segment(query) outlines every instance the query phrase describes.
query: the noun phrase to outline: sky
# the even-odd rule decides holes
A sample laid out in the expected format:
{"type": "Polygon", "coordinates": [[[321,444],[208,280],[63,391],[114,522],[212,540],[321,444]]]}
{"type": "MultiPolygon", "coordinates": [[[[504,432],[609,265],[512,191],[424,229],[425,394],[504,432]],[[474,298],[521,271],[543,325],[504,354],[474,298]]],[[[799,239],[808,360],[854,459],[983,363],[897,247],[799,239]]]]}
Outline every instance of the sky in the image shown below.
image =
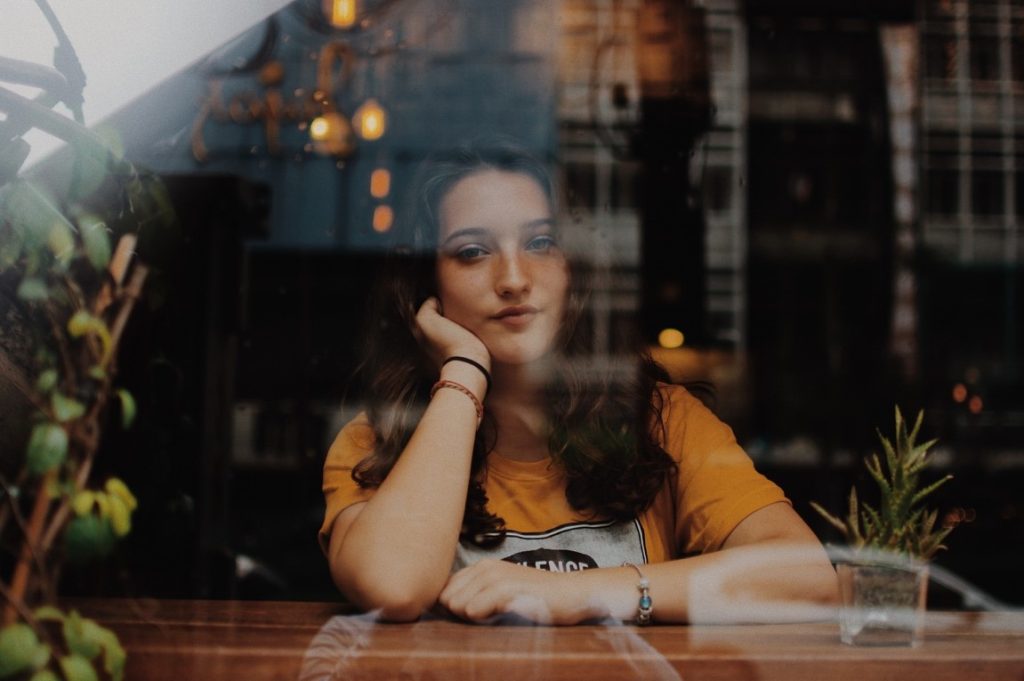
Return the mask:
{"type": "MultiPolygon", "coordinates": [[[[293,0],[50,0],[50,5],[71,41],[87,77],[84,110],[85,124],[92,127],[157,85],[293,0]]],[[[57,40],[34,0],[0,0],[0,56],[51,66],[57,40]]],[[[26,133],[25,139],[33,148],[24,170],[62,146],[63,142],[37,130],[26,133]]],[[[37,90],[4,82],[0,76],[0,86],[32,97],[37,90]]],[[[67,108],[60,106],[56,110],[69,116],[67,108]]]]}

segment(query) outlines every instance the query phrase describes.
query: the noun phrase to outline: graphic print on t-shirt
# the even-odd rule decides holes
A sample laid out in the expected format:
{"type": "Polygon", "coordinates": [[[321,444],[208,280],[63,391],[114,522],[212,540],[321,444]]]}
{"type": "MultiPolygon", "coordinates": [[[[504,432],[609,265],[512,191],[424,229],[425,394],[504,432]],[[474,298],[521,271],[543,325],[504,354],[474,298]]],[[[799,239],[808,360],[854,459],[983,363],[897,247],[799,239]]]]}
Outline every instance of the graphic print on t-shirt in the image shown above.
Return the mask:
{"type": "Polygon", "coordinates": [[[505,541],[496,548],[487,549],[460,542],[453,567],[455,571],[486,558],[499,559],[526,566],[558,572],[568,572],[599,567],[617,567],[626,562],[644,564],[647,558],[643,530],[638,520],[627,522],[606,521],[593,523],[579,522],[563,525],[544,532],[531,533],[507,531],[505,541]]]}

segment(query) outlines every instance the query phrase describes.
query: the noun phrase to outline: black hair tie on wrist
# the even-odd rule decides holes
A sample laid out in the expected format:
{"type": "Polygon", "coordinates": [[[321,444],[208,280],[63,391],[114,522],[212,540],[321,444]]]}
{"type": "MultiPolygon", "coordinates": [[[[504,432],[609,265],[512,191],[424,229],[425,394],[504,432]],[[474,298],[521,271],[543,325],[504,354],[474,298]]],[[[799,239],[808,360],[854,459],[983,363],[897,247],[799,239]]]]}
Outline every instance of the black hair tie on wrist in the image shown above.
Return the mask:
{"type": "Polygon", "coordinates": [[[450,356],[442,362],[442,367],[452,361],[459,361],[470,365],[478,369],[485,377],[487,391],[490,392],[492,381],[490,373],[488,371],[483,365],[476,361],[467,357],[461,356],[450,356]]]}

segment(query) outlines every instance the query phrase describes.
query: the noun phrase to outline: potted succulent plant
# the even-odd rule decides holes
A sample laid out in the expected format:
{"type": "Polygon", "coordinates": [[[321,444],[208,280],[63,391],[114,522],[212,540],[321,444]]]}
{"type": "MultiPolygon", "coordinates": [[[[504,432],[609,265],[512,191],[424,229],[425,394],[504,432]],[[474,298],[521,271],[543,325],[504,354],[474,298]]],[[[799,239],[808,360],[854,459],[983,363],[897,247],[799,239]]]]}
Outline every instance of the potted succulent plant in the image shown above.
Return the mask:
{"type": "Polygon", "coordinates": [[[895,442],[878,433],[884,452],[884,462],[876,452],[865,458],[865,466],[880,490],[878,508],[859,499],[855,487],[851,488],[847,515],[841,519],[812,501],[812,507],[845,536],[848,547],[832,553],[836,558],[841,590],[840,632],[843,643],[853,645],[916,645],[921,641],[928,580],[928,563],[936,552],[945,548],[943,542],[953,526],[937,526],[938,510],[925,508],[923,501],[953,476],[948,475],[924,486],[920,475],[937,440],[916,443],[924,413],[919,412],[910,430],[900,411],[895,407],[895,442]]]}

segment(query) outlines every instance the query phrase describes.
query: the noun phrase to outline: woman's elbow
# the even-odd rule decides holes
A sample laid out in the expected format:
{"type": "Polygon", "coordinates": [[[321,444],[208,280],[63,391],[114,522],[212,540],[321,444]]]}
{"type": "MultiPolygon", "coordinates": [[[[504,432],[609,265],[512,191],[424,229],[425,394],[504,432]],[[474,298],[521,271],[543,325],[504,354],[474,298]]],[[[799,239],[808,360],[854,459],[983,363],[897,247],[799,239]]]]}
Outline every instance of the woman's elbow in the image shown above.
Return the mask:
{"type": "Polygon", "coordinates": [[[410,588],[409,584],[391,584],[382,582],[378,579],[361,580],[350,575],[335,574],[331,574],[339,590],[354,604],[363,611],[374,613],[381,620],[391,622],[411,622],[416,620],[436,602],[438,596],[428,594],[422,589],[410,588]]]}
{"type": "Polygon", "coordinates": [[[823,605],[827,605],[831,606],[839,604],[841,600],[839,582],[837,574],[830,562],[826,562],[818,567],[813,584],[813,591],[816,601],[823,605]]]}

